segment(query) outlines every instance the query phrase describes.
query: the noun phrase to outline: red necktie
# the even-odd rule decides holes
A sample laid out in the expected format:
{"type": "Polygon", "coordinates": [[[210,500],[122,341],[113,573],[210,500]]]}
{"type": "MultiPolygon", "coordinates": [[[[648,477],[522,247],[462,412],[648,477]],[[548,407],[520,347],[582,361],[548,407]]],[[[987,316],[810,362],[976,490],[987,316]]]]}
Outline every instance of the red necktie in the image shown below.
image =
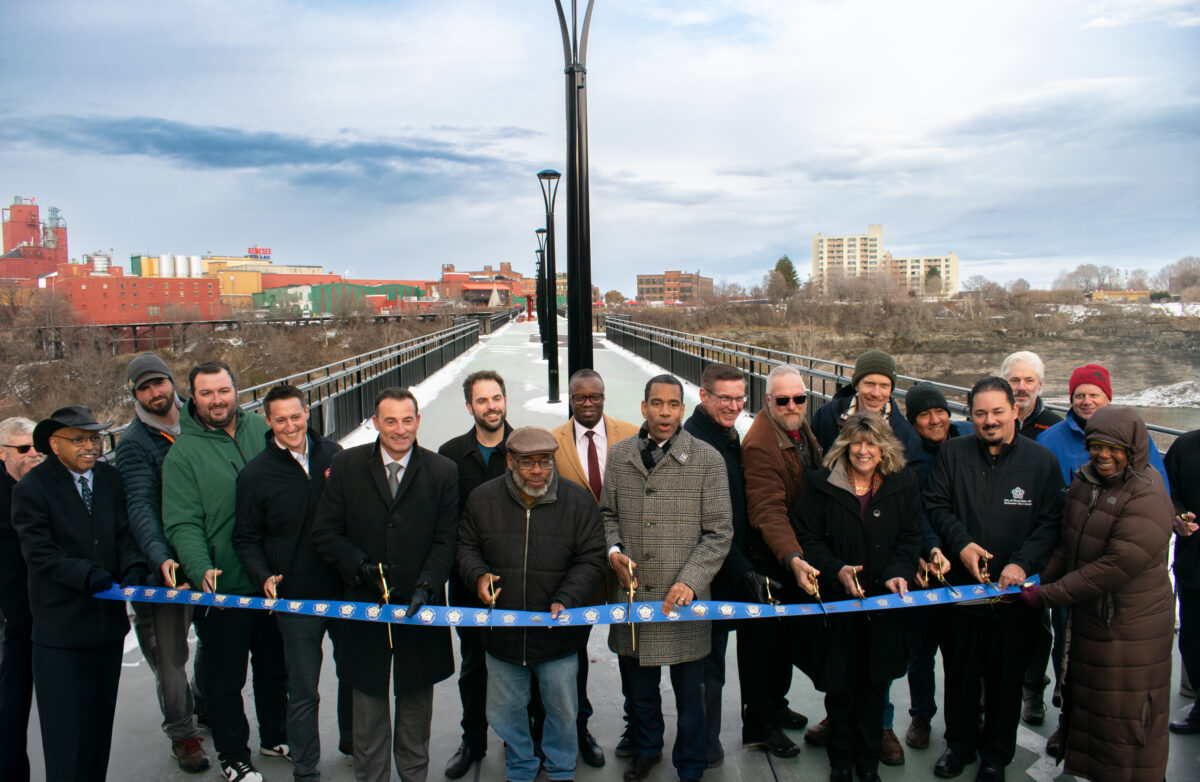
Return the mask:
{"type": "Polygon", "coordinates": [[[588,450],[587,454],[588,462],[587,466],[589,483],[591,490],[597,501],[599,501],[602,485],[597,448],[594,439],[595,435],[595,431],[587,431],[586,435],[588,438],[588,450]]]}

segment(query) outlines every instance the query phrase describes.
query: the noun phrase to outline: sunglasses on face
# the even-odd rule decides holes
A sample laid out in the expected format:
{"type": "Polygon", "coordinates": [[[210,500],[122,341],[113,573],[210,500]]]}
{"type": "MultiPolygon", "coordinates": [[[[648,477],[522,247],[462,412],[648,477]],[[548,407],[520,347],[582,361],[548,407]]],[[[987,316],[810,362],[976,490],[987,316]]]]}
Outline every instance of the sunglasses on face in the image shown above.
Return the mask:
{"type": "Polygon", "coordinates": [[[780,407],[786,407],[790,402],[795,404],[797,407],[802,406],[807,402],[807,394],[799,394],[801,395],[789,396],[777,396],[773,397],[775,404],[780,407]]]}
{"type": "Polygon", "coordinates": [[[12,448],[19,454],[23,455],[28,453],[33,447],[31,444],[23,444],[19,445],[5,444],[5,447],[12,448]]]}

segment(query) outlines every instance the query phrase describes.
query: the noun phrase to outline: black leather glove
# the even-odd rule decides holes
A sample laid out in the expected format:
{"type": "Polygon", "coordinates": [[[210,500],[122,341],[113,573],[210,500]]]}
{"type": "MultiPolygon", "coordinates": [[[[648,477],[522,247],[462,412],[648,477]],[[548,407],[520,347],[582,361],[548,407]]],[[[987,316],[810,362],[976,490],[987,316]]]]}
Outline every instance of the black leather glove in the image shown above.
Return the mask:
{"type": "Polygon", "coordinates": [[[87,591],[92,594],[106,591],[113,585],[114,581],[112,575],[102,568],[94,567],[89,572],[87,576],[86,585],[87,591]]]}
{"type": "Polygon", "coordinates": [[[376,593],[382,597],[384,593],[384,589],[381,577],[381,566],[383,576],[385,579],[390,567],[385,563],[379,563],[368,561],[363,561],[358,567],[356,573],[359,584],[365,584],[371,586],[376,593]]]}
{"type": "Polygon", "coordinates": [[[127,569],[123,575],[120,584],[122,588],[133,586],[140,586],[147,583],[148,570],[141,565],[134,565],[127,569]]]}
{"type": "Polygon", "coordinates": [[[751,570],[745,573],[742,579],[742,585],[745,591],[749,596],[750,602],[775,605],[779,604],[779,596],[782,592],[782,584],[777,581],[755,571],[751,570]]]}
{"type": "Polygon", "coordinates": [[[428,584],[420,583],[415,586],[411,597],[411,601],[406,613],[406,618],[412,618],[418,611],[421,607],[425,605],[433,599],[433,590],[428,584]]]}

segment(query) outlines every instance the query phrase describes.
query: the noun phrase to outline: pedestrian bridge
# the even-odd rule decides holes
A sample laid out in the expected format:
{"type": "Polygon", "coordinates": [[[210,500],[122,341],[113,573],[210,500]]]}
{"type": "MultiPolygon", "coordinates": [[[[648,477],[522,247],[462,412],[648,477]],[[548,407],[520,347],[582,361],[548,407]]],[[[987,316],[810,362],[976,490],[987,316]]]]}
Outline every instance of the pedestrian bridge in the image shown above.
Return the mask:
{"type": "MultiPolygon", "coordinates": [[[[568,418],[565,375],[560,403],[547,402],[546,367],[535,324],[514,321],[482,336],[473,323],[290,378],[309,390],[316,426],[348,445],[375,439],[366,419],[374,393],[385,385],[410,385],[420,402],[419,442],[431,450],[474,425],[460,387],[464,376],[479,369],[496,369],[506,379],[509,421],[514,425],[557,426],[568,418]]],[[[169,744],[160,730],[154,679],[131,634],[127,636],[109,778],[186,780],[167,752],[169,744]]],[[[742,748],[736,654],[730,643],[721,734],[726,760],[704,776],[712,782],[826,779],[829,765],[823,749],[806,746],[798,757],[784,760],[742,748]]],[[[651,377],[669,369],[686,379],[699,379],[694,349],[676,342],[657,365],[624,348],[635,338],[625,334],[612,340],[596,336],[593,366],[606,380],[606,413],[638,423],[644,384],[651,377]]],[[[619,779],[627,761],[612,754],[622,730],[622,700],[615,656],[607,650],[607,630],[598,627],[592,634],[589,649],[592,666],[588,691],[595,711],[589,727],[607,754],[607,766],[597,770],[579,764],[577,779],[587,782],[619,779]]],[[[429,779],[443,779],[442,768],[459,744],[461,711],[454,677],[436,686],[429,779]]],[[[351,760],[337,752],[336,690],[331,651],[327,644],[321,688],[322,777],[330,782],[354,779],[351,760]]],[[[1067,780],[1044,754],[1044,745],[1054,727],[1057,710],[1048,706],[1046,724],[1036,728],[1020,725],[1017,754],[1007,773],[1010,780],[1067,780]]],[[[934,717],[934,738],[926,750],[907,749],[905,766],[880,770],[886,780],[926,780],[932,778],[932,766],[944,749],[942,716],[934,717]]],[[[1200,759],[1200,738],[1172,735],[1168,780],[1194,779],[1200,759]]],[[[789,693],[790,706],[815,721],[824,715],[823,697],[798,670],[789,693]]],[[[466,780],[503,780],[505,769],[502,743],[492,734],[486,758],[469,772],[466,780]]],[[[763,372],[746,362],[796,361],[783,356],[758,356],[734,350],[734,362],[758,375],[750,382],[751,406],[761,402],[763,372]]],[[[909,723],[907,682],[901,678],[892,685],[896,733],[902,737],[909,723]]],[[[846,365],[809,366],[818,374],[810,385],[815,395],[829,394],[846,365]]],[[[254,762],[270,782],[292,778],[288,761],[255,755],[254,762]]],[[[663,706],[668,754],[674,735],[674,700],[665,676],[663,706]]],[[[35,778],[41,778],[41,748],[36,715],[30,722],[29,743],[35,778]]],[[[1172,713],[1190,704],[1178,692],[1180,664],[1175,650],[1172,713]]],[[[653,782],[676,779],[668,757],[647,778],[653,782]]],[[[242,403],[253,408],[270,385],[244,390],[242,403]]],[[[253,748],[257,729],[254,721],[250,683],[244,692],[253,748]]],[[[687,412],[699,401],[696,386],[684,383],[687,412]]],[[[707,361],[731,359],[716,357],[719,346],[709,343],[707,361]]],[[[938,703],[943,689],[941,670],[937,666],[938,703]]],[[[216,761],[211,741],[205,730],[205,748],[216,761]]],[[[743,413],[743,432],[751,417],[743,413]]]]}

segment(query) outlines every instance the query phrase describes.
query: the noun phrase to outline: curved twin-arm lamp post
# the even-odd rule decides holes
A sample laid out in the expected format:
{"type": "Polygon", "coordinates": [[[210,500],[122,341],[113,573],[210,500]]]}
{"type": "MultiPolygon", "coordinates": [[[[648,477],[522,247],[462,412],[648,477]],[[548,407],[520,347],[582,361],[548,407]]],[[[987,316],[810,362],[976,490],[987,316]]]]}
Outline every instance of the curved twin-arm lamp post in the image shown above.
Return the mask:
{"type": "Polygon", "coordinates": [[[558,355],[555,250],[554,220],[553,211],[556,193],[561,174],[556,171],[548,169],[538,173],[538,178],[543,194],[546,211],[545,260],[543,266],[545,277],[545,296],[548,306],[545,311],[547,316],[543,342],[548,352],[548,403],[559,403],[559,378],[558,355]]]}
{"type": "Polygon", "coordinates": [[[534,252],[537,258],[536,267],[537,278],[535,299],[538,322],[539,338],[542,345],[542,360],[548,359],[548,343],[546,338],[547,316],[548,309],[545,295],[546,291],[545,262],[546,228],[542,227],[535,230],[538,241],[538,249],[534,252]]]}
{"type": "Polygon", "coordinates": [[[582,22],[582,29],[578,28],[577,0],[571,0],[571,23],[569,29],[561,0],[555,0],[562,38],[566,81],[567,179],[567,259],[568,375],[580,368],[593,368],[592,332],[592,290],[590,256],[590,214],[588,174],[586,87],[586,49],[594,0],[588,0],[582,22]]]}

